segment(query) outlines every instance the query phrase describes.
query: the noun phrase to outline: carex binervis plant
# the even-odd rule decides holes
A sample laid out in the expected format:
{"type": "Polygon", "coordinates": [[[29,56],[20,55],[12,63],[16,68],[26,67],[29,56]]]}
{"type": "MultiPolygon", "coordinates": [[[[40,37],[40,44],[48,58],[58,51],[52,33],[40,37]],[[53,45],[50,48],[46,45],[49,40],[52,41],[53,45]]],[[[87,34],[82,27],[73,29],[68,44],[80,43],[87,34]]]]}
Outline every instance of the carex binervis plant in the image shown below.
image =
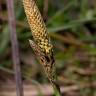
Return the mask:
{"type": "Polygon", "coordinates": [[[30,44],[34,51],[38,59],[42,65],[45,71],[46,75],[51,83],[55,91],[55,95],[57,96],[61,96],[61,94],[59,86],[57,83],[57,78],[56,73],[55,62],[53,54],[53,47],[50,41],[50,36],[49,38],[48,32],[46,26],[44,22],[37,6],[35,0],[23,0],[23,3],[25,11],[29,25],[30,26],[33,38],[33,40],[29,40],[30,44]]]}

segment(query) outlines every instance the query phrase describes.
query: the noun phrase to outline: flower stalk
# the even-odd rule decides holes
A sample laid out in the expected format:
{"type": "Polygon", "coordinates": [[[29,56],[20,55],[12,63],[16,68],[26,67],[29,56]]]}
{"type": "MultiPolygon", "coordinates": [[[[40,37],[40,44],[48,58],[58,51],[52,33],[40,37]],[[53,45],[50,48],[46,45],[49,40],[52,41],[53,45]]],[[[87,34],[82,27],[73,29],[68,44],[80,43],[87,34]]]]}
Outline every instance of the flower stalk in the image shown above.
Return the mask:
{"type": "Polygon", "coordinates": [[[55,82],[57,82],[56,73],[55,62],[53,54],[53,46],[50,41],[50,36],[49,38],[48,32],[46,26],[44,22],[37,6],[35,2],[35,0],[23,0],[23,3],[25,11],[29,25],[30,26],[33,38],[33,40],[29,40],[30,44],[34,51],[38,59],[42,65],[45,71],[46,75],[51,83],[55,91],[56,95],[57,96],[61,96],[60,89],[57,83],[55,82]]]}

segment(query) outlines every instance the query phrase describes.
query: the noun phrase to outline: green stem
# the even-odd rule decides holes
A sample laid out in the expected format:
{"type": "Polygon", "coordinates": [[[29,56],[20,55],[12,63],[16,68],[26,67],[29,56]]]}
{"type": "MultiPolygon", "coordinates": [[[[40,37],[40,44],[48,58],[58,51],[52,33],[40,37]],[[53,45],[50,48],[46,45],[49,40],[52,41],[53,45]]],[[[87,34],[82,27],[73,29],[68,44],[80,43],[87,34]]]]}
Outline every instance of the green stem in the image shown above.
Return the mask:
{"type": "Polygon", "coordinates": [[[54,89],[55,95],[56,96],[62,96],[58,90],[56,89],[54,89]]]}
{"type": "MultiPolygon", "coordinates": [[[[62,96],[60,89],[60,86],[54,81],[50,81],[53,87],[55,96],[62,96]]],[[[57,82],[57,79],[56,80],[57,82]]]]}
{"type": "Polygon", "coordinates": [[[54,92],[55,96],[62,96],[60,91],[60,87],[56,85],[52,87],[54,87],[54,92]]]}

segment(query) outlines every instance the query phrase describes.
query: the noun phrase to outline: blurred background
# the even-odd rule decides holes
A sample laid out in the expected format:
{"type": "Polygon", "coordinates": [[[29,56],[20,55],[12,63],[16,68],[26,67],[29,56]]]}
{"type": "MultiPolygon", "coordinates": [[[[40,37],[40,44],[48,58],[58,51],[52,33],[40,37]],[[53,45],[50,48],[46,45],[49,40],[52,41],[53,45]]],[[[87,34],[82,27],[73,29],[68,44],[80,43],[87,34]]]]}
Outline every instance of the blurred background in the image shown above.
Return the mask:
{"type": "MultiPolygon", "coordinates": [[[[56,62],[56,68],[58,76],[58,81],[59,85],[61,85],[62,94],[65,96],[96,96],[96,0],[36,0],[38,6],[48,29],[51,40],[54,46],[54,55],[56,62]]],[[[15,87],[16,83],[14,77],[15,72],[14,70],[16,66],[15,66],[14,62],[17,62],[20,66],[16,67],[19,68],[21,65],[21,70],[24,88],[25,96],[54,96],[52,95],[53,93],[52,88],[50,84],[45,75],[41,65],[39,63],[32,49],[29,44],[28,40],[33,38],[32,37],[31,32],[25,15],[23,7],[22,0],[4,0],[0,0],[0,93],[1,91],[0,96],[16,96],[15,87]],[[14,1],[12,5],[11,1],[14,1]],[[14,51],[15,48],[18,51],[14,51]],[[14,36],[16,37],[17,34],[17,40],[14,36]],[[14,21],[13,23],[10,21],[14,21]],[[16,23],[16,28],[15,26],[16,23]],[[13,43],[13,48],[12,46],[13,43]],[[11,86],[8,85],[13,85],[11,86]]]]}

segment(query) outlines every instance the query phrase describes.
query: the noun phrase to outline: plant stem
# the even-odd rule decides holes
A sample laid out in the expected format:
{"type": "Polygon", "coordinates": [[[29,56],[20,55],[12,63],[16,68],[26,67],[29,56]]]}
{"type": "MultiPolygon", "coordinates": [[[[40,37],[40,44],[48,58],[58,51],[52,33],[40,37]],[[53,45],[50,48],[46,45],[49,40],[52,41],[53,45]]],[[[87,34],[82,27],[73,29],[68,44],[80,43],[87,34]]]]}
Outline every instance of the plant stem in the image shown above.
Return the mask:
{"type": "Polygon", "coordinates": [[[19,53],[18,42],[17,41],[16,28],[15,16],[14,11],[14,1],[12,0],[6,0],[8,11],[8,16],[9,20],[8,18],[9,22],[10,33],[10,37],[12,46],[12,55],[14,67],[15,73],[16,87],[17,96],[24,96],[23,93],[23,89],[21,75],[20,60],[19,53]]]}

